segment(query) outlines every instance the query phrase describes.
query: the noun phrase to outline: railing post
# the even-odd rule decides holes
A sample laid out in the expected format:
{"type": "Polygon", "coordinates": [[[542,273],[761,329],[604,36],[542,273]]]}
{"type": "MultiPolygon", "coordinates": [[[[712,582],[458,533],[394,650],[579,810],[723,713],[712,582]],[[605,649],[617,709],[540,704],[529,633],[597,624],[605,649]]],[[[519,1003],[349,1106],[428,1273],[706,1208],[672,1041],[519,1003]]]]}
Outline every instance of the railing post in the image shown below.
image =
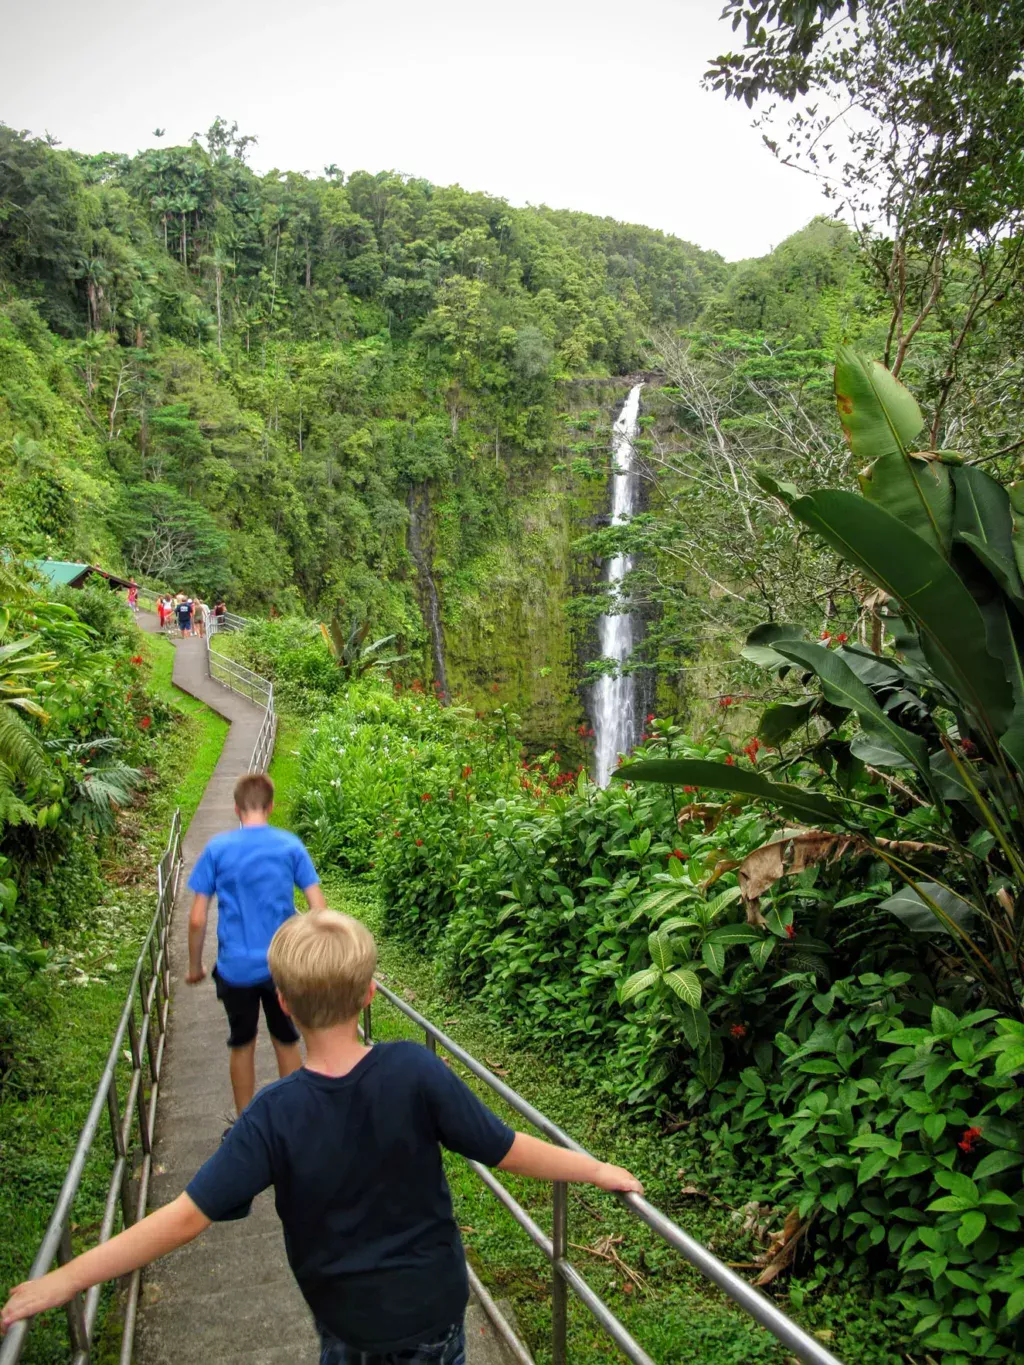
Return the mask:
{"type": "Polygon", "coordinates": [[[116,1072],[111,1078],[107,1093],[108,1110],[115,1153],[115,1160],[124,1160],[120,1185],[120,1198],[123,1227],[127,1228],[132,1221],[130,1199],[130,1173],[127,1161],[127,1150],[125,1146],[117,1090],[116,1072]]]}
{"type": "MultiPolygon", "coordinates": [[[[86,1360],[90,1353],[90,1344],[85,1322],[83,1299],[77,1292],[66,1304],[66,1313],[71,1340],[75,1353],[82,1353],[86,1360]]],[[[69,1227],[65,1221],[61,1234],[57,1255],[58,1263],[63,1266],[73,1258],[69,1227]]]]}
{"type": "MultiPolygon", "coordinates": [[[[148,1117],[145,1093],[145,1077],[143,1073],[143,1060],[139,1046],[139,1035],[134,1016],[134,1003],[128,1022],[128,1030],[133,1069],[139,1073],[136,1102],[141,1144],[144,1153],[149,1155],[150,1149],[148,1117]]],[[[145,1001],[143,995],[143,1019],[145,1019],[145,1001]]],[[[138,989],[142,991],[141,980],[138,989]]]]}
{"type": "Polygon", "coordinates": [[[436,1039],[431,1032],[425,1030],[425,1043],[428,1050],[436,1055],[437,1049],[436,1039]]]}
{"type": "Polygon", "coordinates": [[[567,1255],[568,1243],[568,1188],[566,1182],[555,1182],[553,1186],[552,1279],[552,1365],[567,1365],[567,1310],[568,1288],[561,1272],[562,1264],[567,1255]]]}
{"type": "Polygon", "coordinates": [[[363,1009],[363,1043],[368,1046],[372,1043],[372,1027],[371,1004],[367,1003],[363,1009]]]}

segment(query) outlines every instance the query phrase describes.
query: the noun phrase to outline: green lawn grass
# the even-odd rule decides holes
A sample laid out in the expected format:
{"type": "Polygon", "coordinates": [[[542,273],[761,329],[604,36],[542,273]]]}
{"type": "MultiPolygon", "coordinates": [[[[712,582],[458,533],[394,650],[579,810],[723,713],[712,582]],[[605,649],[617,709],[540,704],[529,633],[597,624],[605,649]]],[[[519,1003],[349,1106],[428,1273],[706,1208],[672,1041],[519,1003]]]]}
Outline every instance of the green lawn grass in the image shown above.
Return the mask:
{"type": "MultiPolygon", "coordinates": [[[[57,967],[37,981],[22,1013],[17,1077],[0,1096],[0,1288],[5,1289],[25,1278],[48,1221],[110,1049],[140,945],[155,908],[155,863],[166,842],[172,811],[180,806],[184,825],[192,817],[219,756],[228,727],[225,721],[171,685],[174,647],[164,638],[148,636],[142,648],[149,665],[148,691],[178,711],[180,721],[165,731],[156,755],[157,780],[104,868],[107,892],[88,920],[56,946],[57,967]]],[[[74,1242],[80,1250],[95,1240],[113,1160],[105,1114],[74,1207],[74,1242]]],[[[69,1359],[61,1310],[38,1319],[28,1337],[23,1361],[50,1363],[69,1359]]],[[[97,1361],[116,1355],[117,1317],[111,1313],[97,1361]]],[[[129,1068],[123,1060],[119,1070],[122,1098],[127,1087],[129,1068]]]]}

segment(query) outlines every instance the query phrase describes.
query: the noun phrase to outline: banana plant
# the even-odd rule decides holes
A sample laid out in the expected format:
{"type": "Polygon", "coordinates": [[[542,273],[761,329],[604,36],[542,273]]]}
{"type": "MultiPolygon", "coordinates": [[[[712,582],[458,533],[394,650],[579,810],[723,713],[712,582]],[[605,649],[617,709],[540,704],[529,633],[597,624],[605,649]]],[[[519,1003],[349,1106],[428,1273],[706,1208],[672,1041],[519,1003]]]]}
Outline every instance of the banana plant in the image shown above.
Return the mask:
{"type": "Polygon", "coordinates": [[[803,695],[769,705],[762,717],[758,735],[778,756],[756,770],[689,759],[625,764],[614,776],[630,782],[655,781],[741,793],[807,825],[849,831],[887,864],[904,887],[883,905],[916,932],[944,935],[1000,1004],[1023,1018],[1024,861],[1024,485],[1005,486],[955,452],[915,449],[926,423],[913,396],[878,363],[844,348],[834,371],[837,410],[852,452],[867,463],[859,477],[859,492],[828,488],[805,494],[762,471],[760,484],[870,584],[871,644],[818,642],[799,626],[774,623],[751,633],[744,654],[802,688],[803,695]],[[919,839],[922,817],[945,852],[908,858],[903,841],[878,838],[878,788],[888,797],[886,821],[898,836],[906,823],[919,839]],[[826,784],[811,778],[821,767],[831,775],[826,784]],[[868,782],[873,783],[872,804],[863,800],[868,782]]]}

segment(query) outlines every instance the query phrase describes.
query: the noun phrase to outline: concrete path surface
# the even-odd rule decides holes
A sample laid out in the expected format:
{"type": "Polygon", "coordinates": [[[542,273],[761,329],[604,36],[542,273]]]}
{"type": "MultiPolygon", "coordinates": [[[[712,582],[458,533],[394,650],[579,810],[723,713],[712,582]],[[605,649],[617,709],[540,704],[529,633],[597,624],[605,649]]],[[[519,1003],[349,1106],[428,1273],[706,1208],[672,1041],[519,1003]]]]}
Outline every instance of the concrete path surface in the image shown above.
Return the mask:
{"type": "MultiPolygon", "coordinates": [[[[158,1112],[150,1207],[158,1207],[176,1197],[217,1145],[234,1115],[226,1044],[227,1024],[210,976],[198,986],[186,987],[188,910],[192,899],[184,883],[209,837],[234,827],[233,786],[247,768],[264,714],[260,709],[207,677],[205,641],[195,638],[177,641],[173,682],[232,722],[220,758],[184,838],[182,879],[171,930],[172,1001],[158,1112]]],[[[250,1218],[238,1223],[215,1225],[202,1237],[145,1271],[134,1357],[141,1365],[234,1365],[243,1361],[256,1365],[307,1365],[317,1359],[317,1342],[309,1313],[287,1265],[280,1226],[270,1190],[256,1200],[250,1218]]],[[[263,1026],[257,1048],[257,1085],[262,1086],[276,1077],[275,1058],[263,1026]]],[[[216,956],[216,914],[211,911],[205,955],[208,971],[216,956]]],[[[141,623],[155,631],[157,623],[140,615],[141,623]]]]}
{"type": "MultiPolygon", "coordinates": [[[[318,1344],[311,1317],[287,1265],[280,1225],[270,1190],[257,1199],[247,1220],[213,1226],[194,1242],[153,1265],[144,1274],[134,1358],[141,1365],[314,1365],[318,1358],[318,1344]]],[[[170,935],[172,986],[169,1030],[161,1078],[150,1202],[154,1209],[176,1197],[215,1148],[234,1115],[228,1070],[227,1023],[210,978],[194,988],[183,984],[187,963],[188,875],[210,836],[234,827],[233,785],[248,766],[264,712],[207,677],[204,640],[194,638],[177,641],[173,683],[231,721],[223,752],[183,841],[184,867],[170,935]]],[[[468,1365],[506,1365],[509,1358],[479,1305],[472,1302],[467,1319],[468,1365]]],[[[276,1078],[275,1058],[262,1021],[257,1050],[257,1087],[276,1078]]],[[[208,972],[215,960],[216,909],[210,915],[205,955],[208,972]]],[[[157,617],[140,612],[140,625],[156,633],[157,617]]]]}

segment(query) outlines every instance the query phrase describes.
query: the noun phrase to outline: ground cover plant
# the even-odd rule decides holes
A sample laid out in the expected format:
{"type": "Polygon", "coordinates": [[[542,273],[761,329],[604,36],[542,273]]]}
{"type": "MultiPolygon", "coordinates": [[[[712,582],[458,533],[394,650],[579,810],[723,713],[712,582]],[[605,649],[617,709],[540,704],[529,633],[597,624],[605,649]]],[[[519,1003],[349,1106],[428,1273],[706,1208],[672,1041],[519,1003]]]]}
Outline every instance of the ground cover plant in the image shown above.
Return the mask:
{"type": "MultiPolygon", "coordinates": [[[[139,946],[154,909],[155,870],[176,805],[189,820],[220,752],[227,725],[204,707],[177,694],[169,683],[174,647],[162,638],[146,639],[136,630],[122,598],[105,589],[59,594],[61,611],[50,613],[44,595],[17,573],[7,599],[7,641],[32,643],[8,655],[4,682],[32,705],[19,708],[26,738],[45,766],[42,779],[9,768],[10,798],[19,821],[0,828],[0,856],[4,891],[0,959],[0,1020],[5,1031],[0,1078],[0,1219],[6,1231],[0,1250],[0,1281],[9,1286],[25,1277],[46,1225],[108,1053],[139,946]],[[139,776],[125,792],[107,779],[101,793],[82,792],[116,757],[139,776]],[[54,802],[61,806],[58,824],[48,823],[54,802]],[[88,801],[81,817],[74,807],[88,801]]],[[[96,1234],[109,1177],[109,1151],[101,1137],[89,1160],[76,1206],[75,1245],[85,1247],[96,1234]]],[[[67,1359],[66,1332],[61,1311],[41,1319],[31,1333],[23,1358],[37,1363],[67,1359]]],[[[100,1310],[107,1316],[97,1346],[97,1359],[116,1358],[118,1323],[109,1289],[100,1310]]]]}

